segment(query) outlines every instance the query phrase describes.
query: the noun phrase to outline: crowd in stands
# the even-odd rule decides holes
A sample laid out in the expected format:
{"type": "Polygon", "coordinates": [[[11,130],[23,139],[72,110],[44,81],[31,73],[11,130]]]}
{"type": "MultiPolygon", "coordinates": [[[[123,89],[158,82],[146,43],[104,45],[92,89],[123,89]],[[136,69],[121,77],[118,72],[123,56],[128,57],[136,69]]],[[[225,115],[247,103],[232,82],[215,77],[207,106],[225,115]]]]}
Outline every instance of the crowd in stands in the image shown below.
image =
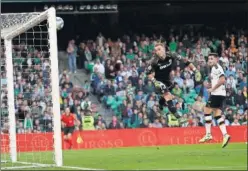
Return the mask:
{"type": "MultiPolygon", "coordinates": [[[[77,46],[74,40],[70,41],[67,50],[69,62],[69,71],[65,71],[59,75],[60,83],[60,97],[61,113],[63,113],[65,108],[69,106],[83,124],[76,129],[110,129],[133,128],[144,128],[151,127],[155,128],[170,127],[181,127],[204,126],[203,113],[203,109],[209,97],[207,90],[209,82],[209,69],[207,66],[207,57],[210,52],[216,52],[219,56],[219,60],[225,71],[226,77],[227,97],[223,109],[223,113],[222,117],[225,118],[225,124],[234,126],[247,124],[247,81],[248,37],[242,32],[230,34],[228,32],[222,37],[217,38],[188,35],[189,34],[180,35],[172,31],[170,36],[166,38],[153,36],[139,35],[125,35],[116,40],[106,39],[101,33],[97,36],[96,41],[91,40],[83,41],[77,46]],[[159,96],[156,92],[152,82],[148,80],[145,71],[149,60],[153,55],[154,44],[159,40],[162,41],[168,51],[176,52],[184,57],[184,62],[179,62],[175,63],[171,75],[171,79],[175,86],[171,93],[175,95],[174,104],[177,109],[177,114],[181,117],[175,117],[165,106],[162,111],[158,108],[158,102],[159,96]],[[96,96],[109,112],[113,120],[109,123],[106,122],[102,115],[98,113],[95,105],[91,103],[88,97],[91,93],[96,96]],[[75,86],[70,80],[70,74],[77,72],[77,67],[86,71],[90,76],[90,80],[86,81],[82,86],[75,86]],[[200,72],[195,76],[183,63],[187,61],[192,62],[200,72]],[[90,117],[88,122],[87,117],[90,117]]],[[[49,56],[47,52],[30,48],[23,43],[13,48],[14,82],[15,110],[17,121],[17,133],[46,132],[52,132],[52,104],[49,56]]],[[[7,120],[8,120],[6,80],[6,73],[2,72],[1,83],[3,90],[2,97],[3,101],[2,106],[2,132],[7,131],[9,126],[7,120]]],[[[4,55],[2,52],[1,56],[2,62],[2,71],[6,69],[4,66],[4,55]]],[[[212,125],[216,125],[215,120],[212,125]]]]}
{"type": "MultiPolygon", "coordinates": [[[[242,125],[247,124],[247,71],[248,49],[248,39],[242,31],[230,34],[228,32],[224,35],[217,38],[196,36],[185,34],[181,36],[172,31],[170,36],[167,38],[153,36],[149,37],[144,35],[135,35],[131,37],[126,34],[115,41],[110,38],[106,39],[103,35],[99,34],[96,41],[90,40],[85,42],[81,42],[78,48],[78,65],[91,73],[91,85],[93,94],[97,96],[99,100],[106,108],[111,109],[114,113],[113,119],[110,125],[106,125],[101,116],[95,122],[95,129],[140,128],[153,127],[157,128],[168,127],[179,127],[204,126],[203,113],[203,109],[209,97],[207,90],[209,83],[209,73],[210,69],[207,65],[207,57],[210,52],[216,52],[219,56],[219,61],[225,70],[226,80],[227,96],[223,110],[223,115],[226,125],[242,125]],[[173,116],[166,107],[161,111],[158,106],[158,96],[152,83],[146,77],[145,71],[148,61],[152,57],[154,46],[158,39],[164,43],[166,50],[178,53],[184,57],[184,62],[178,62],[174,64],[174,69],[171,74],[171,79],[175,86],[171,93],[176,96],[174,104],[181,118],[173,116]],[[200,72],[195,76],[183,63],[187,61],[192,62],[200,72]]],[[[216,125],[215,120],[212,125],[216,125]]]]}
{"type": "MultiPolygon", "coordinates": [[[[40,50],[39,47],[32,47],[22,42],[21,44],[13,45],[13,63],[14,89],[16,125],[16,129],[17,133],[28,133],[51,132],[53,131],[53,124],[52,97],[51,80],[50,76],[51,72],[49,56],[47,50],[40,50]]],[[[87,91],[79,87],[73,85],[68,74],[65,70],[59,77],[61,100],[60,99],[62,113],[63,111],[69,105],[70,107],[73,103],[71,98],[76,104],[83,99],[87,95],[87,91]],[[63,103],[61,102],[63,98],[63,103]]],[[[8,120],[8,96],[7,85],[8,81],[6,77],[6,57],[4,53],[4,47],[0,47],[2,48],[1,58],[2,62],[1,69],[1,81],[2,91],[1,98],[2,102],[1,109],[1,133],[7,133],[10,126],[8,120]]]]}
{"type": "MultiPolygon", "coordinates": [[[[27,133],[44,131],[48,132],[52,132],[52,104],[50,78],[50,68],[49,59],[47,51],[40,51],[32,47],[25,44],[25,42],[21,42],[23,43],[17,45],[13,45],[12,55],[13,59],[13,72],[14,76],[13,80],[14,88],[16,125],[17,133],[22,133],[27,132],[27,133]]],[[[1,112],[2,111],[1,121],[3,126],[2,131],[4,132],[8,132],[8,127],[11,126],[8,122],[8,106],[7,93],[8,95],[7,86],[8,81],[6,78],[6,73],[5,71],[9,68],[6,68],[6,57],[4,53],[2,53],[1,56],[2,63],[1,70],[2,77],[1,78],[2,92],[1,96],[2,100],[1,112]]]]}

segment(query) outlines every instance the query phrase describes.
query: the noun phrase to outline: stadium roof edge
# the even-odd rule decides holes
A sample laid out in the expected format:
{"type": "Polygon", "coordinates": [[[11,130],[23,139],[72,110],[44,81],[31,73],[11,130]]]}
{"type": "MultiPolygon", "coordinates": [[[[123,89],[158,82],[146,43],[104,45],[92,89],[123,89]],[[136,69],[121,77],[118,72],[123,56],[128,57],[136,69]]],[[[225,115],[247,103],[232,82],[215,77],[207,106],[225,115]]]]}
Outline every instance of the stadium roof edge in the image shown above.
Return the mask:
{"type": "Polygon", "coordinates": [[[107,0],[1,0],[1,3],[43,3],[41,2],[45,3],[52,2],[50,3],[63,2],[69,2],[67,3],[72,2],[94,2],[105,1],[109,1],[107,0]]]}

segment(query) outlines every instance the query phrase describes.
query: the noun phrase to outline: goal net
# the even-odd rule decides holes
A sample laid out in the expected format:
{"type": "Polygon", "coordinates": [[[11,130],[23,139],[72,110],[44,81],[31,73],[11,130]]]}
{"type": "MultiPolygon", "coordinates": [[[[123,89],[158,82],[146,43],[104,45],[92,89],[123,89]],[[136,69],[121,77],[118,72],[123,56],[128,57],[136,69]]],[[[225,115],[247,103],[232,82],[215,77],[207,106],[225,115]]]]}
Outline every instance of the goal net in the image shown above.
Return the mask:
{"type": "Polygon", "coordinates": [[[58,72],[56,14],[54,8],[51,8],[41,13],[11,13],[1,14],[1,103],[1,115],[0,124],[1,130],[0,138],[1,148],[1,169],[20,169],[40,167],[62,166],[62,151],[60,113],[58,72]]]}

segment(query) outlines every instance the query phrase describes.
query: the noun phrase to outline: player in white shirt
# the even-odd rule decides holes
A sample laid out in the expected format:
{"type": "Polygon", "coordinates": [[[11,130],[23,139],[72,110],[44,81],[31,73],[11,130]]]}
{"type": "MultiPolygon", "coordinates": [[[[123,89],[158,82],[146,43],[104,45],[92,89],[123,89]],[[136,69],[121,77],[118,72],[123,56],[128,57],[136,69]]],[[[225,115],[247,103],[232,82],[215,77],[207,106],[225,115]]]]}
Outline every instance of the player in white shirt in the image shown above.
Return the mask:
{"type": "Polygon", "coordinates": [[[226,92],[225,83],[226,81],[223,68],[218,64],[218,55],[215,53],[210,53],[208,57],[208,64],[211,68],[211,88],[207,89],[210,94],[209,100],[208,100],[207,104],[204,109],[205,121],[206,134],[199,142],[201,143],[206,142],[212,139],[211,130],[212,117],[212,113],[218,124],[223,135],[223,141],[222,148],[224,148],[228,143],[230,139],[230,135],[227,134],[225,122],[223,118],[221,117],[222,113],[221,109],[226,96],[226,92]]]}

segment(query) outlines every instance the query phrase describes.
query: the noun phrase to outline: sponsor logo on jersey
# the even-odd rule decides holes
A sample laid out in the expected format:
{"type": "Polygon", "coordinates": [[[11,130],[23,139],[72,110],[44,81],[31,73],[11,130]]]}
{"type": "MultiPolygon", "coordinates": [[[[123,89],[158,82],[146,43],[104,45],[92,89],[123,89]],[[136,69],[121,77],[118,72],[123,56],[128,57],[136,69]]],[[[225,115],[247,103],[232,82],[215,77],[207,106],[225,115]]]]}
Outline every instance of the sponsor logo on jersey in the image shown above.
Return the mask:
{"type": "Polygon", "coordinates": [[[160,66],[160,68],[159,66],[160,70],[164,69],[171,65],[172,64],[172,60],[170,58],[169,63],[163,65],[159,64],[157,65],[160,66]]]}

